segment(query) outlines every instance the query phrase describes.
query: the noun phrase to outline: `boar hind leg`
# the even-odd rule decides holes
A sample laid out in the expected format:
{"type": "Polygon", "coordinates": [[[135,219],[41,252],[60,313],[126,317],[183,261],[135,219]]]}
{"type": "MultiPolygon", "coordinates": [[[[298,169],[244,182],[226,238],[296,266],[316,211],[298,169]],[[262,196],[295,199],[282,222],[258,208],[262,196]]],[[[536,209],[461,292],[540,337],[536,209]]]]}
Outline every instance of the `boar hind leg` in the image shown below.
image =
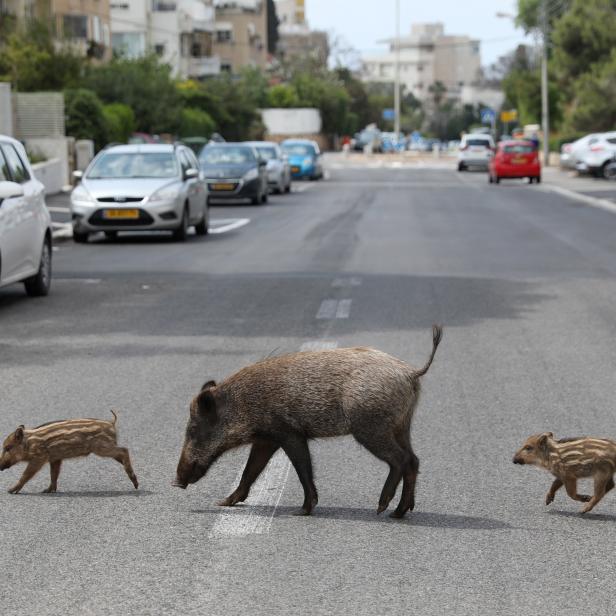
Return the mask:
{"type": "Polygon", "coordinates": [[[313,472],[311,458],[307,440],[303,437],[297,436],[293,436],[286,439],[281,445],[296,470],[304,491],[304,502],[301,510],[297,513],[300,515],[310,515],[314,507],[318,501],[318,494],[313,479],[313,472]]]}
{"type": "Polygon", "coordinates": [[[131,464],[129,453],[127,448],[115,446],[115,447],[93,450],[95,454],[102,457],[108,457],[112,458],[123,465],[126,473],[136,489],[138,489],[138,481],[131,464]]]}
{"type": "Polygon", "coordinates": [[[608,484],[613,481],[611,475],[599,474],[601,475],[595,476],[594,483],[594,493],[592,497],[581,511],[581,513],[586,513],[591,511],[596,506],[606,493],[608,484]]]}
{"type": "Polygon", "coordinates": [[[249,494],[251,487],[264,469],[275,452],[279,449],[279,445],[269,441],[256,441],[252,446],[247,463],[238,486],[234,492],[226,498],[218,503],[219,506],[233,506],[239,502],[245,501],[249,494]]]}
{"type": "Polygon", "coordinates": [[[13,494],[18,493],[29,480],[33,478],[44,465],[45,461],[32,460],[28,464],[25,469],[21,477],[17,483],[8,490],[8,492],[13,494]]]}
{"type": "Polygon", "coordinates": [[[50,463],[50,475],[51,479],[49,487],[42,492],[46,493],[55,493],[57,489],[57,482],[60,472],[62,460],[57,460],[50,463]]]}

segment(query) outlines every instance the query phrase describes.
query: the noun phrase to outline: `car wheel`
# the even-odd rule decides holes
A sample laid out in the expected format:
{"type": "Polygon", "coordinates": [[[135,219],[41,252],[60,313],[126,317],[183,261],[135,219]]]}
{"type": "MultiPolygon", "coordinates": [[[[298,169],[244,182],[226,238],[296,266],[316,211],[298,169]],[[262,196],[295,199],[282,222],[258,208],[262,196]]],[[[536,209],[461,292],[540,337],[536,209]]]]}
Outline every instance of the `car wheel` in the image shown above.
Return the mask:
{"type": "Polygon", "coordinates": [[[291,191],[291,182],[289,179],[289,181],[285,188],[285,193],[290,193],[291,191]]]}
{"type": "Polygon", "coordinates": [[[197,224],[195,226],[195,230],[197,235],[202,236],[207,235],[209,230],[209,213],[207,204],[204,209],[203,219],[197,224]]]}
{"type": "Polygon", "coordinates": [[[489,183],[492,184],[494,182],[493,177],[490,173],[489,175],[489,183]]]}
{"type": "Polygon", "coordinates": [[[535,178],[535,182],[538,184],[541,183],[541,176],[536,176],[535,178]]]}
{"type": "Polygon", "coordinates": [[[74,229],[73,230],[73,241],[77,243],[85,243],[87,242],[89,237],[89,233],[85,232],[81,232],[74,229]]]}
{"type": "Polygon", "coordinates": [[[113,240],[117,239],[118,233],[117,231],[105,231],[104,233],[105,235],[108,240],[113,240]]]}
{"type": "Polygon", "coordinates": [[[257,205],[261,204],[262,200],[262,198],[261,194],[258,194],[251,198],[251,204],[253,205],[257,205]]]}
{"type": "Polygon", "coordinates": [[[31,297],[48,295],[51,286],[52,264],[52,257],[51,244],[50,240],[46,238],[43,244],[39,269],[37,274],[25,280],[24,284],[26,292],[31,297]]]}
{"type": "Polygon", "coordinates": [[[500,177],[496,176],[495,175],[494,182],[497,184],[501,183],[500,182],[500,177]]]}
{"type": "Polygon", "coordinates": [[[464,164],[463,163],[459,163],[458,166],[458,172],[466,171],[465,170],[466,168],[464,164]]]}
{"type": "Polygon", "coordinates": [[[188,234],[188,215],[187,208],[185,207],[182,214],[182,217],[179,228],[173,231],[173,239],[181,242],[186,241],[188,234]]]}

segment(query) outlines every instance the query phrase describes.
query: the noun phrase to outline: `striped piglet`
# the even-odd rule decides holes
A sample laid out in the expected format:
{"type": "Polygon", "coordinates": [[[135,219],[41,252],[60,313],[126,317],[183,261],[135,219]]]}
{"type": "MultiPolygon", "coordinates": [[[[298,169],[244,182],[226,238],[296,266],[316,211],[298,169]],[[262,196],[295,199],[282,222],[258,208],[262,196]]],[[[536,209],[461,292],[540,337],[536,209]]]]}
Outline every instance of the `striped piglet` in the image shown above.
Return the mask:
{"type": "Polygon", "coordinates": [[[20,462],[24,461],[28,463],[19,481],[7,491],[12,494],[19,492],[23,487],[47,462],[50,466],[51,482],[45,493],[56,492],[59,473],[63,459],[87,456],[92,453],[102,457],[111,457],[122,464],[136,490],[138,482],[131,465],[128,449],[117,446],[116,415],[112,410],[113,421],[94,419],[75,419],[50,422],[31,429],[20,426],[4,440],[0,462],[0,470],[5,470],[20,462]]]}
{"type": "Polygon", "coordinates": [[[555,440],[551,431],[529,437],[513,459],[514,464],[531,464],[548,470],[555,478],[545,500],[547,506],[553,502],[556,492],[564,485],[568,496],[574,500],[587,503],[580,512],[586,513],[592,510],[608,491],[614,488],[613,476],[616,471],[616,442],[606,439],[586,437],[570,438],[555,440]],[[594,481],[594,492],[592,496],[577,493],[577,479],[592,477],[594,481]]]}

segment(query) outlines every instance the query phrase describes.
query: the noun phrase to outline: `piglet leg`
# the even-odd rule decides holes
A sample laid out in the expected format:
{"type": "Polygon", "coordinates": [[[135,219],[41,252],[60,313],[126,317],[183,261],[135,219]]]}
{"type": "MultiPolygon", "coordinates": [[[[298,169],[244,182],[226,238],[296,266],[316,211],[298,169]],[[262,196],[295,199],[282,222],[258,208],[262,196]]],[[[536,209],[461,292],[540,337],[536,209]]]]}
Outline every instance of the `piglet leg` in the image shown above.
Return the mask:
{"type": "Polygon", "coordinates": [[[21,477],[17,483],[7,491],[12,494],[18,493],[29,480],[33,478],[36,474],[44,465],[46,461],[31,460],[26,467],[21,477]]]}
{"type": "Polygon", "coordinates": [[[51,481],[49,487],[42,492],[46,493],[55,493],[57,489],[57,482],[60,472],[62,462],[61,460],[57,460],[50,463],[50,473],[51,481]]]}

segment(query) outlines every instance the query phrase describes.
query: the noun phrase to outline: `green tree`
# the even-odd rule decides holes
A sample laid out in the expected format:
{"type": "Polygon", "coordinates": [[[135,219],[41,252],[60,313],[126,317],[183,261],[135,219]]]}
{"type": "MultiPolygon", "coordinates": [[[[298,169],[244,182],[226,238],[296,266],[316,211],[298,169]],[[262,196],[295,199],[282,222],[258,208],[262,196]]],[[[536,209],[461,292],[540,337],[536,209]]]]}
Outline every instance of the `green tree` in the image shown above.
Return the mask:
{"type": "MultiPolygon", "coordinates": [[[[518,0],[518,14],[516,20],[517,24],[522,27],[528,32],[534,29],[541,27],[542,13],[542,6],[546,0],[518,0]]],[[[572,0],[561,0],[558,2],[548,2],[548,17],[550,26],[561,17],[569,9],[572,0]]]]}
{"type": "Polygon", "coordinates": [[[70,89],[65,91],[66,134],[77,139],[93,139],[98,150],[108,142],[107,125],[101,101],[94,92],[86,89],[70,89]]]}
{"type": "Polygon", "coordinates": [[[188,108],[183,108],[181,115],[181,120],[179,132],[180,137],[192,137],[196,136],[203,137],[208,137],[215,131],[215,122],[207,112],[200,109],[188,108]]]}
{"type": "Polygon", "coordinates": [[[103,112],[107,127],[107,135],[109,140],[113,142],[127,142],[132,133],[135,131],[135,117],[131,108],[123,103],[114,103],[103,106],[103,112]]]}
{"type": "Polygon", "coordinates": [[[82,82],[84,86],[94,91],[104,103],[121,102],[134,110],[136,130],[151,133],[176,133],[179,128],[181,119],[181,96],[171,75],[171,67],[160,63],[158,57],[153,54],[138,59],[116,58],[106,64],[88,67],[82,82]]]}
{"type": "Polygon", "coordinates": [[[279,108],[289,108],[298,107],[300,102],[298,95],[295,89],[292,85],[284,84],[279,84],[271,87],[268,92],[268,107],[279,108]]]}

